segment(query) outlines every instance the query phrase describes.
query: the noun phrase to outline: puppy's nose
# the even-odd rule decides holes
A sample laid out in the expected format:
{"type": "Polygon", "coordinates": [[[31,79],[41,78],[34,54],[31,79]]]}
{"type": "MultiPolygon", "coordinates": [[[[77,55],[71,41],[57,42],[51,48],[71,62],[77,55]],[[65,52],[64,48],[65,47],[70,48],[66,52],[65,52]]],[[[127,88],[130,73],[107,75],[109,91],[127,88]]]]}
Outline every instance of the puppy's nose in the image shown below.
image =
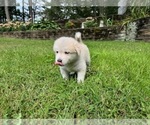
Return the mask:
{"type": "Polygon", "coordinates": [[[56,61],[62,63],[62,59],[59,59],[56,61]]]}

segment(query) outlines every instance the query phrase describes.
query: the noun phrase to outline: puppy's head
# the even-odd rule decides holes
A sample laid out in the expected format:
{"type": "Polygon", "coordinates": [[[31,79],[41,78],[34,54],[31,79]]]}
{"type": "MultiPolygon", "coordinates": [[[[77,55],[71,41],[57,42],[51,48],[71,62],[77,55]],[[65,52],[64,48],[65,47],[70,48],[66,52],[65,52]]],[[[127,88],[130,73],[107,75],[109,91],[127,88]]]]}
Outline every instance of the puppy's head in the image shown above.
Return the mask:
{"type": "Polygon", "coordinates": [[[69,37],[62,37],[58,39],[54,42],[54,44],[53,49],[55,53],[55,64],[61,66],[63,66],[74,63],[76,62],[79,56],[80,51],[79,50],[78,42],[74,39],[69,37]]]}

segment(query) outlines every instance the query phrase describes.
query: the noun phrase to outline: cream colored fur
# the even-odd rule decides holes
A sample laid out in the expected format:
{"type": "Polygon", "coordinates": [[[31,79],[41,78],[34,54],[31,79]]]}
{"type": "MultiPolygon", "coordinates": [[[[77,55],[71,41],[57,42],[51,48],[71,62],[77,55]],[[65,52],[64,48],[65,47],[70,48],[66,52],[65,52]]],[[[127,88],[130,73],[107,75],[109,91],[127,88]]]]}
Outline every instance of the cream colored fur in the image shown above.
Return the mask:
{"type": "Polygon", "coordinates": [[[79,32],[78,31],[75,35],[75,39],[71,37],[61,37],[57,39],[54,43],[53,49],[55,53],[55,64],[58,65],[59,65],[61,74],[64,79],[69,79],[69,74],[73,72],[76,72],[77,74],[77,79],[78,83],[83,82],[84,82],[85,77],[87,68],[90,64],[90,55],[88,47],[83,43],[81,37],[81,33],[79,32]]]}

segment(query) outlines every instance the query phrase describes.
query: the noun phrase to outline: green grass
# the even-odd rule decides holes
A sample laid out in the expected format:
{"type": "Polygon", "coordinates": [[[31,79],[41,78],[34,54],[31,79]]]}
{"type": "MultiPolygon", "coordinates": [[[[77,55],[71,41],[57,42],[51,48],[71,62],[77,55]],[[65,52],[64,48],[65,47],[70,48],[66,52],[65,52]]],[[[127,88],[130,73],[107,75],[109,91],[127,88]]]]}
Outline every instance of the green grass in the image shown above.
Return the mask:
{"type": "Polygon", "coordinates": [[[142,42],[129,42],[109,41],[103,42],[87,41],[85,42],[88,46],[90,50],[92,62],[86,78],[84,84],[77,84],[74,78],[69,81],[64,81],[61,77],[58,67],[54,65],[54,54],[52,50],[53,42],[48,40],[25,40],[9,38],[0,38],[0,118],[56,118],[54,119],[63,118],[96,118],[150,118],[150,44],[142,42]]]}

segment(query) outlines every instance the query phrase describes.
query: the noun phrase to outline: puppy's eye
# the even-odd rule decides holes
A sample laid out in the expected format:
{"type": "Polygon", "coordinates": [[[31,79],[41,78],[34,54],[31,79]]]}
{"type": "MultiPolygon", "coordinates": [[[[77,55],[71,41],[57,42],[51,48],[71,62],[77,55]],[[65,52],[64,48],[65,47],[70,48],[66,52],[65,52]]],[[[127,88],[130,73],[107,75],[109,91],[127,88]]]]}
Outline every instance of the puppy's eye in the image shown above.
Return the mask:
{"type": "Polygon", "coordinates": [[[70,54],[70,52],[65,52],[65,54],[70,54]]]}
{"type": "Polygon", "coordinates": [[[58,51],[55,52],[58,53],[58,51]]]}

